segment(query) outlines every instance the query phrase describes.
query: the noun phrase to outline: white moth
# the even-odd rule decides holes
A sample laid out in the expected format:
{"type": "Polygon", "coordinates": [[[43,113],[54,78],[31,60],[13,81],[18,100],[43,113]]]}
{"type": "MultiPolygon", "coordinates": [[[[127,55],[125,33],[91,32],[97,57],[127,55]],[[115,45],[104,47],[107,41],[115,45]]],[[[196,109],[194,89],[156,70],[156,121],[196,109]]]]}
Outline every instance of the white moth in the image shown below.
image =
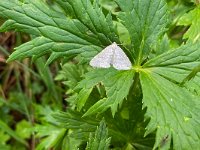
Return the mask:
{"type": "Polygon", "coordinates": [[[114,43],[108,46],[99,53],[91,60],[89,64],[93,67],[102,68],[107,68],[111,67],[111,64],[115,69],[120,70],[130,70],[132,66],[132,65],[129,59],[120,47],[114,42],[114,43]]]}

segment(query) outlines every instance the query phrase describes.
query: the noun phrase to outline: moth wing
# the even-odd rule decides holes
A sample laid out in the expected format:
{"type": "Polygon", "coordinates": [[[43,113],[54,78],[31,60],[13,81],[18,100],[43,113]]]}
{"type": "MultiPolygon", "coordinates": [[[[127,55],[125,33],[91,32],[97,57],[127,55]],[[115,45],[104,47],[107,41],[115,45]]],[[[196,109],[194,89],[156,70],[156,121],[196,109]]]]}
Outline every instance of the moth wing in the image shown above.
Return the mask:
{"type": "Polygon", "coordinates": [[[118,70],[130,70],[132,66],[132,65],[129,59],[121,48],[115,44],[114,46],[113,44],[113,50],[114,50],[113,54],[113,58],[112,63],[113,67],[118,70]]]}
{"type": "Polygon", "coordinates": [[[112,58],[113,56],[113,52],[112,45],[110,45],[108,46],[99,53],[91,60],[89,64],[93,67],[102,68],[109,68],[111,65],[112,58]]]}

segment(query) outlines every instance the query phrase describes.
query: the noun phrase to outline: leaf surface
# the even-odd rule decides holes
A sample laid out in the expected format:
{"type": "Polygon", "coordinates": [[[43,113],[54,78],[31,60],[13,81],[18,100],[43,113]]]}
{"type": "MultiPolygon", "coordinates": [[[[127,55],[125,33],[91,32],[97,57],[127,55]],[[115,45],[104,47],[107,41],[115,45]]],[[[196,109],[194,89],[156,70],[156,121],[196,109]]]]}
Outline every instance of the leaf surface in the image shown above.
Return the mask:
{"type": "Polygon", "coordinates": [[[158,147],[162,149],[169,149],[171,140],[173,140],[174,149],[197,149],[200,145],[199,141],[200,133],[199,123],[200,117],[198,111],[200,104],[200,100],[198,96],[192,92],[190,86],[195,87],[191,84],[198,84],[199,76],[195,76],[196,80],[191,80],[191,83],[185,87],[181,87],[180,84],[187,76],[191,72],[195,66],[199,65],[200,61],[200,55],[199,44],[189,44],[189,43],[174,50],[169,51],[150,60],[145,64],[144,63],[143,69],[140,73],[140,77],[142,86],[143,96],[143,107],[147,107],[146,117],[151,118],[149,123],[147,127],[147,134],[157,129],[156,136],[156,142],[154,148],[158,147]]]}
{"type": "Polygon", "coordinates": [[[34,58],[37,58],[48,53],[51,54],[47,64],[51,63],[51,62],[60,57],[67,56],[74,56],[80,54],[88,59],[89,59],[101,50],[103,47],[113,42],[110,41],[117,41],[118,37],[115,33],[113,24],[111,16],[105,17],[97,5],[93,6],[88,0],[88,4],[92,7],[85,7],[86,5],[85,1],[82,1],[82,3],[77,3],[80,1],[73,1],[64,2],[73,5],[75,10],[81,10],[85,13],[83,15],[73,19],[68,17],[64,14],[60,12],[50,9],[47,4],[39,0],[32,1],[30,0],[26,0],[23,2],[12,0],[10,1],[5,1],[4,3],[0,3],[0,15],[8,19],[5,23],[1,26],[0,31],[7,31],[15,29],[15,30],[31,34],[36,36],[36,38],[29,42],[17,47],[15,52],[11,55],[8,61],[10,61],[18,59],[22,59],[26,57],[34,56],[34,58]],[[93,23],[90,17],[94,12],[96,14],[92,16],[93,23]],[[93,31],[92,26],[94,26],[94,30],[93,31]]]}
{"type": "Polygon", "coordinates": [[[119,5],[123,12],[119,14],[119,19],[123,21],[122,22],[129,32],[133,46],[136,60],[137,59],[138,64],[142,62],[144,58],[146,58],[150,51],[151,46],[155,43],[158,37],[159,36],[165,31],[165,27],[167,24],[167,6],[165,1],[163,0],[134,0],[136,1],[129,0],[123,1],[125,0],[117,0],[118,5],[119,5]]]}
{"type": "MultiPolygon", "coordinates": [[[[198,43],[194,44],[192,43],[188,43],[185,45],[183,45],[178,48],[171,50],[148,61],[143,67],[155,72],[160,75],[174,83],[178,84],[182,84],[182,83],[191,72],[200,65],[200,50],[199,48],[200,44],[198,43]]],[[[199,85],[200,77],[198,73],[194,78],[185,84],[184,85],[186,88],[195,93],[199,95],[200,93],[200,87],[199,85]]]]}
{"type": "Polygon", "coordinates": [[[120,107],[124,99],[128,94],[133,81],[134,72],[133,70],[125,71],[118,71],[112,68],[108,68],[110,69],[96,69],[86,74],[85,79],[81,81],[79,85],[76,87],[82,88],[89,89],[93,87],[99,83],[101,83],[104,85],[106,92],[107,97],[105,97],[97,102],[91,107],[89,109],[84,115],[84,116],[91,115],[97,113],[101,113],[108,109],[110,106],[113,116],[117,111],[119,105],[120,107]]]}
{"type": "Polygon", "coordinates": [[[53,113],[53,117],[59,122],[62,127],[69,129],[73,131],[73,132],[74,133],[69,135],[77,139],[81,139],[86,140],[85,138],[88,138],[90,132],[94,132],[98,123],[98,122],[95,118],[91,117],[83,118],[82,116],[83,114],[79,112],[70,110],[67,111],[69,112],[58,112],[54,114],[53,113]]]}
{"type": "Polygon", "coordinates": [[[10,128],[6,123],[1,120],[0,121],[0,128],[1,130],[6,132],[7,133],[17,141],[21,143],[22,144],[27,145],[26,141],[20,137],[17,133],[10,128]]]}
{"type": "Polygon", "coordinates": [[[90,135],[89,142],[87,144],[86,150],[107,150],[109,149],[109,145],[111,140],[111,138],[108,138],[108,128],[107,130],[105,122],[103,119],[100,123],[99,128],[98,126],[95,132],[95,136],[93,138],[91,133],[90,135]]]}
{"type": "Polygon", "coordinates": [[[200,17],[199,19],[200,13],[200,7],[196,7],[196,8],[187,13],[186,13],[179,19],[178,24],[179,25],[190,26],[190,27],[184,35],[183,37],[184,39],[188,39],[193,42],[195,42],[200,39],[200,17]]]}
{"type": "Polygon", "coordinates": [[[113,41],[119,42],[118,38],[116,34],[116,30],[114,26],[113,25],[111,14],[109,14],[105,17],[100,7],[99,6],[98,1],[94,1],[93,4],[92,4],[90,0],[56,0],[56,1],[63,9],[66,13],[72,16],[80,21],[86,26],[87,26],[89,30],[93,33],[98,36],[98,40],[99,38],[102,43],[106,43],[108,46],[112,40],[113,41]]]}

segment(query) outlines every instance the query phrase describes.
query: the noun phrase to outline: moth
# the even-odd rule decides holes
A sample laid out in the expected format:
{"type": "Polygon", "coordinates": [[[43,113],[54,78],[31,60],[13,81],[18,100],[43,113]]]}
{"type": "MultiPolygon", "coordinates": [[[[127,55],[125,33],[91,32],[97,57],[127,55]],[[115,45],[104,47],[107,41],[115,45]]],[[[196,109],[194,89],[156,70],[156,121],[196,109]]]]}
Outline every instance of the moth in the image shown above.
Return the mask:
{"type": "Polygon", "coordinates": [[[130,70],[132,67],[132,65],[129,59],[120,47],[119,47],[115,42],[108,46],[99,53],[93,58],[92,59],[89,64],[93,67],[100,68],[108,68],[112,66],[116,69],[119,70],[130,70]]]}

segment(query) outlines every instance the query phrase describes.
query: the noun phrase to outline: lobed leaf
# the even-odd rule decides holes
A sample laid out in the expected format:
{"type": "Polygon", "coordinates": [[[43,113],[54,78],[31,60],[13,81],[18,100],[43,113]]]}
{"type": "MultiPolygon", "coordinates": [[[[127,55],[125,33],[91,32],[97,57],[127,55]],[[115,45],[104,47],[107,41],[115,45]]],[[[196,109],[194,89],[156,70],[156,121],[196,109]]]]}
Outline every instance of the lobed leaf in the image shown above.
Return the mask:
{"type": "Polygon", "coordinates": [[[83,118],[82,116],[83,114],[79,112],[68,110],[68,112],[58,112],[52,115],[58,121],[61,126],[67,129],[69,129],[73,131],[73,132],[74,133],[69,135],[77,139],[84,139],[89,137],[89,133],[95,131],[97,124],[98,126],[98,121],[95,119],[91,117],[87,117],[83,118]]]}
{"type": "MultiPolygon", "coordinates": [[[[181,68],[186,69],[188,66],[193,67],[191,66],[196,66],[200,61],[200,50],[199,48],[200,44],[198,43],[194,44],[192,43],[188,43],[186,44],[181,46],[173,50],[171,50],[154,58],[150,60],[142,66],[147,67],[168,67],[168,66],[176,68],[181,68]]],[[[192,69],[191,67],[190,69],[192,69]]]]}
{"type": "Polygon", "coordinates": [[[34,129],[35,129],[36,134],[36,138],[37,137],[43,138],[39,144],[37,145],[36,150],[51,149],[51,148],[60,149],[61,145],[66,141],[64,141],[66,136],[67,130],[62,128],[59,128],[55,126],[51,125],[45,125],[47,126],[41,125],[36,125],[34,129]]]}
{"type": "MultiPolygon", "coordinates": [[[[199,144],[200,130],[199,125],[198,127],[200,116],[198,110],[200,105],[199,96],[195,96],[191,91],[191,87],[195,88],[198,86],[199,76],[196,76],[194,81],[191,80],[190,84],[186,85],[186,88],[182,87],[176,84],[180,84],[195,67],[200,64],[200,55],[199,44],[188,43],[174,50],[169,51],[150,60],[145,64],[144,63],[143,69],[140,73],[140,77],[142,86],[144,107],[147,107],[146,117],[151,118],[149,123],[147,127],[147,134],[157,129],[156,136],[156,142],[153,148],[169,149],[171,140],[173,140],[174,149],[195,149],[200,146],[199,144]],[[191,84],[196,84],[195,87],[191,84]],[[186,89],[187,87],[190,91],[186,89]]],[[[199,87],[196,89],[199,90],[199,87]]]]}
{"type": "Polygon", "coordinates": [[[93,4],[92,4],[90,0],[56,0],[60,7],[64,8],[63,9],[66,13],[67,14],[77,19],[83,23],[93,34],[97,35],[99,40],[107,45],[114,41],[119,42],[119,40],[116,33],[117,32],[116,29],[113,24],[111,14],[108,14],[105,18],[105,16],[99,6],[98,1],[94,1],[93,4]]]}
{"type": "Polygon", "coordinates": [[[143,107],[147,107],[146,117],[151,119],[147,127],[147,134],[157,129],[156,140],[154,147],[163,147],[163,149],[169,149],[171,139],[173,139],[173,145],[175,149],[197,149],[200,145],[199,141],[200,133],[200,128],[198,124],[200,123],[200,116],[198,112],[200,105],[199,97],[195,96],[185,89],[180,87],[152,71],[146,70],[140,74],[141,81],[143,93],[143,100],[144,104],[143,107]],[[166,137],[168,137],[164,145],[161,144],[166,137]]]}
{"type": "MultiPolygon", "coordinates": [[[[117,111],[119,105],[120,107],[124,99],[128,94],[133,81],[134,72],[133,70],[125,71],[118,71],[112,68],[108,69],[97,69],[90,72],[86,74],[85,79],[81,81],[79,85],[77,87],[86,89],[90,89],[89,90],[96,85],[101,82],[105,87],[107,97],[106,97],[102,99],[97,102],[91,107],[89,109],[84,115],[84,116],[91,115],[97,113],[101,113],[108,109],[110,106],[113,116],[117,111]]],[[[85,99],[84,102],[86,101],[85,99]]]]}
{"type": "Polygon", "coordinates": [[[117,0],[117,2],[122,11],[123,12],[119,13],[119,18],[122,22],[129,32],[133,46],[135,55],[135,58],[137,62],[137,64],[141,64],[143,60],[147,57],[151,49],[151,46],[155,43],[157,39],[165,30],[165,28],[167,24],[167,6],[165,1],[163,0],[134,0],[136,1],[129,0],[123,1],[125,0],[117,0]]]}
{"type": "MultiPolygon", "coordinates": [[[[194,68],[198,67],[200,64],[200,50],[199,48],[200,44],[198,43],[195,44],[191,43],[187,43],[187,44],[173,50],[169,51],[150,60],[142,67],[147,68],[153,71],[167,79],[177,84],[182,84],[187,76],[192,72],[194,68]]],[[[191,80],[186,84],[184,84],[185,87],[191,91],[199,95],[200,89],[199,85],[200,77],[198,73],[194,78],[195,79],[191,80]]]]}
{"type": "MultiPolygon", "coordinates": [[[[49,59],[48,64],[60,57],[67,56],[74,56],[81,53],[87,59],[93,56],[102,49],[103,45],[107,45],[118,39],[115,33],[113,25],[111,15],[105,18],[102,12],[97,6],[89,8],[85,7],[85,0],[81,3],[77,3],[77,1],[74,9],[84,11],[83,15],[76,19],[69,18],[62,13],[51,9],[43,2],[39,0],[32,1],[30,0],[26,0],[23,2],[12,0],[0,4],[0,15],[8,19],[2,26],[0,29],[0,31],[7,31],[15,29],[15,30],[31,34],[37,36],[35,39],[16,48],[16,50],[10,57],[7,61],[12,61],[18,59],[24,59],[22,58],[33,56],[37,58],[48,53],[51,54],[49,59]],[[92,17],[95,25],[94,28],[96,32],[91,28],[92,24],[89,27],[87,23],[91,21],[89,17],[96,10],[97,12],[92,17]],[[84,14],[89,14],[89,16],[84,16],[84,14]],[[102,34],[101,32],[106,33],[102,34]]],[[[69,4],[74,4],[74,1],[67,1],[71,3],[69,4]]],[[[88,4],[92,5],[91,4],[88,0],[88,4]]]]}
{"type": "Polygon", "coordinates": [[[100,123],[99,128],[98,126],[95,132],[95,136],[93,138],[91,133],[90,135],[89,140],[89,142],[87,144],[86,150],[107,150],[109,149],[109,145],[111,140],[111,138],[108,138],[108,128],[107,130],[105,122],[103,119],[100,123]]]}
{"type": "MultiPolygon", "coordinates": [[[[69,110],[67,111],[69,112],[58,112],[52,115],[54,116],[54,117],[61,126],[67,129],[71,129],[70,130],[69,136],[75,138],[75,139],[79,139],[83,141],[85,141],[89,138],[89,134],[95,132],[96,128],[101,120],[102,119],[102,115],[100,115],[97,117],[92,116],[82,117],[83,113],[75,111],[69,110]]],[[[119,119],[113,118],[112,119],[111,113],[108,113],[105,118],[108,130],[109,130],[109,136],[112,136],[114,141],[118,141],[117,142],[121,141],[125,141],[128,139],[126,134],[125,136],[122,129],[123,128],[125,128],[127,124],[123,123],[126,121],[119,117],[118,115],[118,118],[120,118],[120,122],[119,123],[119,119]]]]}

